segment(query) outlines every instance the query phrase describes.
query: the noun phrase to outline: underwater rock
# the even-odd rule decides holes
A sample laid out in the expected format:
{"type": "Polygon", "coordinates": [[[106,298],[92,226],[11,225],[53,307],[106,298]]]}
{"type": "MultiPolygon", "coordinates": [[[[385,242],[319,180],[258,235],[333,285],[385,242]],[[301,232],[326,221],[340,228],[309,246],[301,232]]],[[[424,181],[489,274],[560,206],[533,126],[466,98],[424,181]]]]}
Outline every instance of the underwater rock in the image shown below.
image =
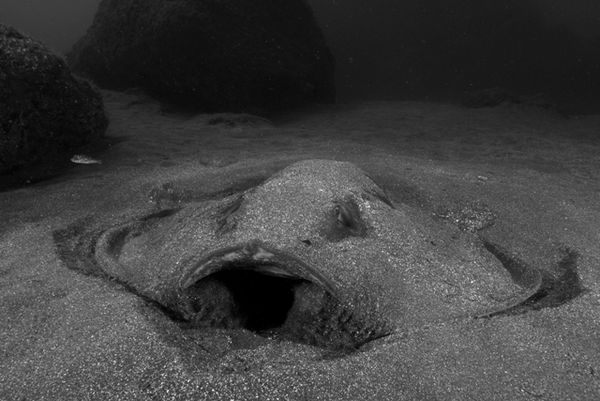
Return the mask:
{"type": "Polygon", "coordinates": [[[217,199],[180,202],[174,207],[142,213],[138,216],[85,219],[55,233],[55,239],[61,259],[72,269],[117,281],[134,293],[160,306],[170,317],[200,330],[207,327],[244,330],[297,342],[338,349],[353,349],[391,332],[451,319],[489,315],[517,305],[535,294],[539,285],[537,272],[530,272],[531,279],[515,282],[507,266],[511,259],[500,260],[474,235],[437,221],[427,214],[403,204],[393,204],[379,186],[353,164],[324,160],[308,160],[292,164],[255,187],[217,199]]]}
{"type": "Polygon", "coordinates": [[[271,111],[312,102],[332,102],[335,96],[334,79],[334,61],[310,8],[304,0],[292,0],[284,2],[239,0],[216,1],[212,0],[102,0],[92,26],[67,57],[73,69],[91,78],[103,87],[115,89],[134,87],[143,88],[164,101],[207,111],[271,111]]]}
{"type": "Polygon", "coordinates": [[[7,26],[0,25],[0,175],[13,174],[17,170],[37,165],[46,173],[48,166],[60,160],[67,164],[73,150],[104,135],[108,122],[104,112],[101,94],[87,82],[72,75],[65,61],[47,49],[43,45],[7,26]]]}

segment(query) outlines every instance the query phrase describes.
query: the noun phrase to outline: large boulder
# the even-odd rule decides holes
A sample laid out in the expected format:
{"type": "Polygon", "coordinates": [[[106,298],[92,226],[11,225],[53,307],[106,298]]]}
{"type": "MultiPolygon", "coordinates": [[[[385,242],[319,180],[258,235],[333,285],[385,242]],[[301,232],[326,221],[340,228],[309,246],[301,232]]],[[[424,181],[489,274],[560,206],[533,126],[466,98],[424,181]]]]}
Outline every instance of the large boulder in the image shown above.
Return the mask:
{"type": "Polygon", "coordinates": [[[310,8],[304,0],[102,0],[91,28],[68,55],[68,61],[74,70],[86,75],[103,87],[114,89],[140,87],[163,100],[208,111],[270,111],[313,102],[332,102],[335,96],[334,79],[334,60],[310,8]]]}
{"type": "Polygon", "coordinates": [[[108,123],[104,112],[101,95],[87,82],[72,75],[65,61],[47,49],[41,44],[23,35],[14,29],[0,24],[0,178],[1,184],[11,176],[15,176],[20,169],[36,166],[47,173],[50,163],[54,166],[59,159],[68,161],[72,151],[103,135],[108,123]]]}

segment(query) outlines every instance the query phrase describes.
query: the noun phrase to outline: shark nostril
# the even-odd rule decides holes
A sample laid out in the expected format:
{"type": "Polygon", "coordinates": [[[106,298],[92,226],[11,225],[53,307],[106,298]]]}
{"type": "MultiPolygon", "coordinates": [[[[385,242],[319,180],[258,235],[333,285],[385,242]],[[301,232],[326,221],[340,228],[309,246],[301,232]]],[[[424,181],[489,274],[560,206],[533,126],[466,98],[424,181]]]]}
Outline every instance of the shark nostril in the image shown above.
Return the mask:
{"type": "Polygon", "coordinates": [[[304,240],[300,240],[300,241],[308,246],[311,246],[312,245],[312,241],[308,239],[302,239],[304,240]]]}

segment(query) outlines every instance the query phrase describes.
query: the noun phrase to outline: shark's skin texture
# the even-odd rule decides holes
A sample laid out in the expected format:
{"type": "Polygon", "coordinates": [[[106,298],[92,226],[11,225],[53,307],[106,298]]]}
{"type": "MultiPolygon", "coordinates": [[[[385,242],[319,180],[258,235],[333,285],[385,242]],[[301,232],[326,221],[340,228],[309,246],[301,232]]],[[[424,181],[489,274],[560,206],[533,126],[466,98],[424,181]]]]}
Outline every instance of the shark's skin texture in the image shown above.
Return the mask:
{"type": "MultiPolygon", "coordinates": [[[[312,330],[309,315],[330,314],[336,322],[329,325],[330,330],[344,331],[342,343],[356,347],[393,331],[456,318],[481,316],[513,306],[531,296],[532,288],[516,284],[501,262],[472,234],[463,232],[407,205],[392,203],[381,188],[360,169],[351,163],[322,160],[307,160],[290,165],[261,184],[244,192],[217,200],[194,202],[107,227],[97,226],[75,235],[78,239],[67,246],[78,256],[68,264],[74,268],[115,279],[146,299],[152,300],[185,320],[210,324],[221,318],[214,313],[207,319],[201,316],[203,304],[220,303],[225,312],[232,300],[222,285],[206,278],[225,267],[228,272],[247,271],[255,264],[277,276],[293,275],[303,283],[295,287],[296,301],[284,326],[290,331],[312,330]]],[[[332,339],[329,332],[329,340],[309,340],[320,345],[332,339]]],[[[306,332],[297,338],[311,337],[306,332]]],[[[236,325],[230,319],[225,325],[236,325]]]]}

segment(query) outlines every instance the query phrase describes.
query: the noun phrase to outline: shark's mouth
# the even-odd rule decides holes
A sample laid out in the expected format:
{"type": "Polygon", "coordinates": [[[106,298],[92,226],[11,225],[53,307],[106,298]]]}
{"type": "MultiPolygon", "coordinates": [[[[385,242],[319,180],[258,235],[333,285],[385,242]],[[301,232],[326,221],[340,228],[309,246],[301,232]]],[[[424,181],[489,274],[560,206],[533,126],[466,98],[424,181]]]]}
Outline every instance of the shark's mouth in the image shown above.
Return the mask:
{"type": "Polygon", "coordinates": [[[254,242],[239,246],[221,249],[201,259],[180,279],[180,297],[184,318],[194,327],[216,327],[232,329],[247,329],[260,335],[336,349],[354,349],[371,340],[385,334],[362,319],[340,297],[333,283],[304,262],[283,252],[271,249],[260,243],[254,242]]]}

